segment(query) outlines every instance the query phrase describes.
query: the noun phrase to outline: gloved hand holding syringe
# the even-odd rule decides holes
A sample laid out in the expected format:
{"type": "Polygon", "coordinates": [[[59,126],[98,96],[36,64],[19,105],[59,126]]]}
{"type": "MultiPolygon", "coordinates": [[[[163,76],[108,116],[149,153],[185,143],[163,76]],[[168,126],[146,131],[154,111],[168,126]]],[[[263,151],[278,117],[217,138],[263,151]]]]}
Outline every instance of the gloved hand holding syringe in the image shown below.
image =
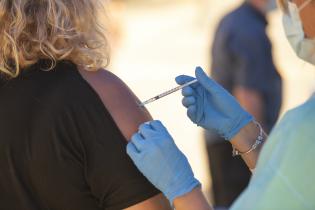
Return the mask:
{"type": "Polygon", "coordinates": [[[155,101],[160,99],[171,94],[180,90],[188,86],[198,82],[198,80],[196,79],[194,80],[193,80],[177,87],[167,91],[154,97],[147,100],[139,104],[139,106],[143,107],[144,106],[155,101]]]}

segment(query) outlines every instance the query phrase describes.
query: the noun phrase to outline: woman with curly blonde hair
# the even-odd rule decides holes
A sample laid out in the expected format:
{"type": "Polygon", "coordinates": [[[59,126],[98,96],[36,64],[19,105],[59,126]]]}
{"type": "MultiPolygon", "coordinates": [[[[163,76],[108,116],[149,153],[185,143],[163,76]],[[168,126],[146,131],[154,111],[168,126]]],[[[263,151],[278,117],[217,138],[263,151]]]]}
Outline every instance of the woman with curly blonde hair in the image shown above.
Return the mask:
{"type": "Polygon", "coordinates": [[[151,119],[149,113],[137,106],[138,100],[123,82],[114,75],[103,69],[109,61],[108,44],[98,19],[98,14],[104,11],[100,0],[0,0],[0,76],[1,80],[0,95],[1,100],[0,109],[0,209],[13,210],[61,210],[106,209],[113,210],[124,209],[139,210],[143,209],[158,210],[170,209],[168,202],[139,172],[125,153],[126,142],[137,129],[138,125],[151,119]]]}

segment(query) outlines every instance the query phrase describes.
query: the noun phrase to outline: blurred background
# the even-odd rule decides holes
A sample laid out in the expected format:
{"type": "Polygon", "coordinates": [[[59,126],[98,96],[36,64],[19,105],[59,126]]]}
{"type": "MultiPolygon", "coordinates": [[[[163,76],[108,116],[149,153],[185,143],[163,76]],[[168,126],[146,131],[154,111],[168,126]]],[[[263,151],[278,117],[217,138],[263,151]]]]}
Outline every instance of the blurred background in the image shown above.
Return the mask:
{"type": "MultiPolygon", "coordinates": [[[[117,0],[110,3],[109,9],[110,29],[109,29],[112,46],[112,59],[109,69],[125,81],[141,100],[147,99],[168,89],[176,86],[174,79],[177,75],[183,74],[194,75],[195,66],[200,66],[209,72],[211,63],[210,54],[211,45],[218,22],[228,12],[240,4],[241,0],[157,0],[117,0]]],[[[185,110],[181,105],[181,96],[179,92],[147,106],[153,117],[164,122],[182,150],[188,157],[197,177],[202,181],[207,196],[211,199],[211,182],[206,155],[205,144],[201,129],[191,123],[186,116],[185,110]]],[[[284,80],[284,100],[281,113],[302,103],[315,91],[315,71],[306,63],[299,60],[296,56],[286,40],[281,23],[281,12],[277,10],[271,13],[268,18],[269,22],[268,31],[273,44],[274,60],[284,80]]]]}

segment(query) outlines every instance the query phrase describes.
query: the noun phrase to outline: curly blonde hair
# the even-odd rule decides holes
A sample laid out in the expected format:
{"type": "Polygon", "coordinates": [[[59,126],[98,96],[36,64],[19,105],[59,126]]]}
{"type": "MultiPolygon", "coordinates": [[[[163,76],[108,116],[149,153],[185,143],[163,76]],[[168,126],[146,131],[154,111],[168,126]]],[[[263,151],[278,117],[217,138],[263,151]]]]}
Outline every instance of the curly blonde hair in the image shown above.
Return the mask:
{"type": "Polygon", "coordinates": [[[100,0],[0,0],[0,71],[11,77],[17,77],[21,70],[35,63],[40,59],[48,59],[52,61],[53,65],[60,60],[69,60],[87,70],[96,70],[107,65],[109,61],[108,43],[104,32],[104,27],[101,26],[98,19],[99,9],[104,7],[100,0]]]}

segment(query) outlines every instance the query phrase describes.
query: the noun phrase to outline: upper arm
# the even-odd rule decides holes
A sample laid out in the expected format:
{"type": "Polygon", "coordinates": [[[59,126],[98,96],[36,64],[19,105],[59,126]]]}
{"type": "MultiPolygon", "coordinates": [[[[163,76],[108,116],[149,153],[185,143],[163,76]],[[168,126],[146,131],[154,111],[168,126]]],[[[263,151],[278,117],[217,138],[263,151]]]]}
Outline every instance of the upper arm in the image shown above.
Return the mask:
{"type": "MultiPolygon", "coordinates": [[[[97,72],[93,72],[79,71],[85,80],[89,83],[99,96],[107,110],[108,110],[120,131],[122,133],[126,140],[129,140],[134,133],[137,132],[139,125],[152,119],[150,115],[146,109],[139,107],[139,101],[129,88],[117,77],[108,71],[101,70],[97,72]]],[[[116,184],[120,191],[127,187],[133,189],[137,195],[141,193],[141,185],[146,185],[147,180],[144,177],[140,176],[140,173],[132,163],[132,167],[128,164],[129,169],[121,169],[122,164],[114,166],[117,170],[124,171],[125,184],[117,183],[116,184]],[[125,173],[129,170],[134,173],[125,173]],[[135,169],[137,173],[134,172],[135,169]],[[132,176],[128,174],[133,174],[132,176]]],[[[170,210],[171,208],[166,198],[161,194],[159,194],[137,204],[126,209],[130,210],[170,210]]],[[[123,148],[123,154],[115,154],[122,156],[128,156],[123,148]]]]}
{"type": "Polygon", "coordinates": [[[101,99],[104,105],[107,109],[113,118],[115,122],[126,139],[129,140],[134,133],[138,130],[139,125],[145,122],[151,121],[153,119],[149,113],[145,108],[138,105],[140,101],[139,100],[128,87],[126,84],[113,74],[105,70],[100,70],[95,72],[80,71],[81,75],[87,80],[97,93],[101,99]]]}

